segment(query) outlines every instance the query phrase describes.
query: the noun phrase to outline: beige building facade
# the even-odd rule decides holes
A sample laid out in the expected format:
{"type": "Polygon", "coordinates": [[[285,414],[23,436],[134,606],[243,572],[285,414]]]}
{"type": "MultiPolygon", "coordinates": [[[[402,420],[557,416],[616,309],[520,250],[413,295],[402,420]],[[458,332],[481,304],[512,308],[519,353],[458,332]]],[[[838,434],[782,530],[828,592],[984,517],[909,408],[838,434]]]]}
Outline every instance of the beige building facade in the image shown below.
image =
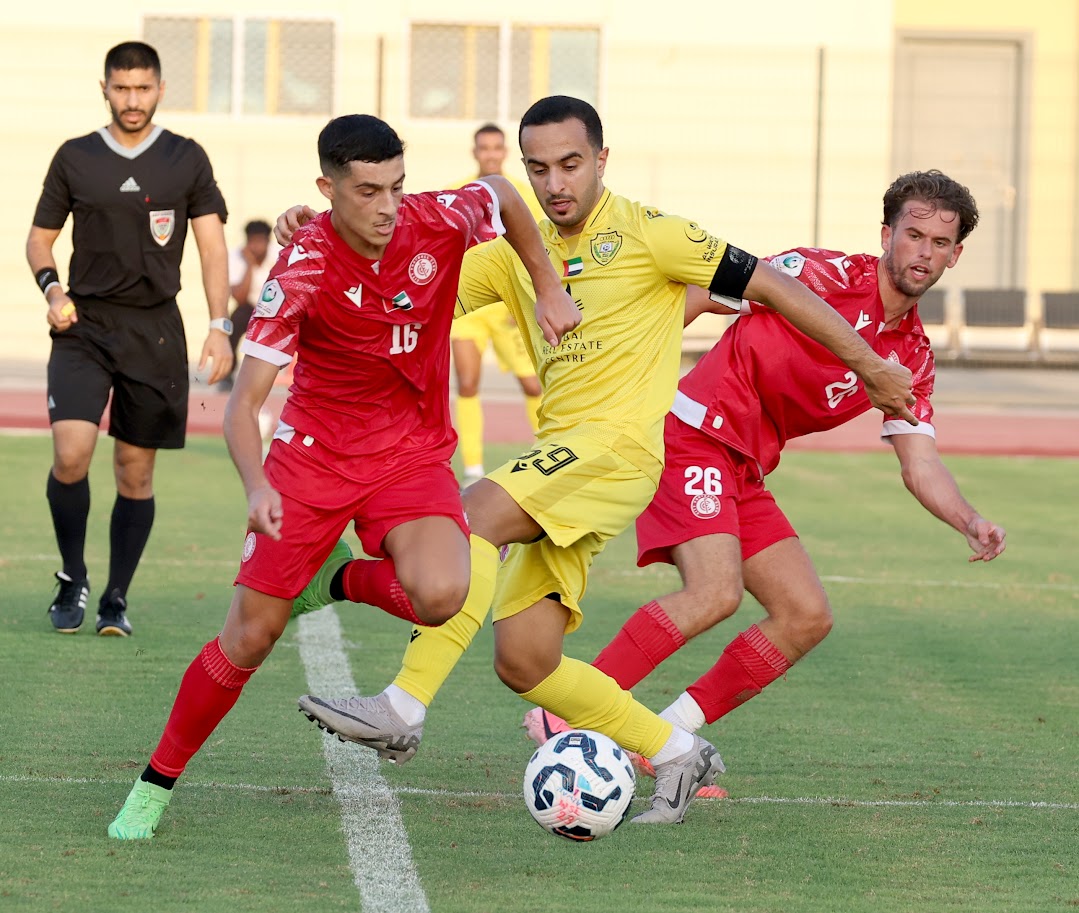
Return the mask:
{"type": "MultiPolygon", "coordinates": [[[[959,0],[937,7],[908,0],[889,2],[775,0],[765,5],[593,0],[571,21],[547,8],[487,0],[405,0],[377,5],[338,1],[273,7],[247,0],[222,0],[213,6],[178,2],[93,5],[57,0],[45,9],[24,5],[6,14],[2,33],[4,208],[0,268],[9,288],[0,354],[6,362],[45,362],[49,347],[42,302],[23,257],[25,238],[49,160],[62,140],[94,130],[108,120],[98,88],[105,51],[118,41],[143,37],[162,52],[167,92],[156,122],[197,139],[207,150],[229,207],[228,242],[239,245],[244,221],[271,217],[295,201],[318,205],[315,142],[327,118],[356,111],[381,114],[407,141],[408,189],[438,189],[469,173],[472,130],[489,119],[504,127],[514,147],[516,119],[529,102],[548,93],[576,94],[594,101],[603,117],[610,154],[606,183],[622,194],[698,220],[737,245],[762,254],[798,244],[877,251],[881,192],[900,169],[939,167],[974,189],[986,219],[947,284],[950,303],[960,287],[1024,288],[1036,317],[1040,291],[1079,289],[1079,3],[1045,0],[1014,4],[959,0]]],[[[203,339],[205,316],[196,249],[188,242],[181,299],[193,355],[203,339]]],[[[63,278],[70,249],[65,231],[56,249],[63,278]]]]}

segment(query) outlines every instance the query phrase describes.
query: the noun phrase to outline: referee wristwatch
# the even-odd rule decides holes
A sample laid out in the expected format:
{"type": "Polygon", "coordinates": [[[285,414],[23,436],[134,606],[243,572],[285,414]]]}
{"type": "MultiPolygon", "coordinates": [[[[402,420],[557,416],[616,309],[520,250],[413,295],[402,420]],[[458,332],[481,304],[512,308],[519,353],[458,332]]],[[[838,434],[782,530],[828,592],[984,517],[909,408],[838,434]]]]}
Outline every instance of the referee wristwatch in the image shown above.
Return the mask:
{"type": "Polygon", "coordinates": [[[227,335],[231,335],[233,330],[233,323],[228,317],[221,317],[210,320],[209,327],[212,330],[219,330],[223,332],[227,335]]]}

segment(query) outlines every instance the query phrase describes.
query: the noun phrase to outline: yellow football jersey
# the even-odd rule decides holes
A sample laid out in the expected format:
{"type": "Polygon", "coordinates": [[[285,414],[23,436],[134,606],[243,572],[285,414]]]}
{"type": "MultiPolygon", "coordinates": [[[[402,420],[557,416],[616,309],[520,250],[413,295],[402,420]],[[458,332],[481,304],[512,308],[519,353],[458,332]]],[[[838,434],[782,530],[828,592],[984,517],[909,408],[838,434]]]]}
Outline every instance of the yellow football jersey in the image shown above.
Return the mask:
{"type": "Polygon", "coordinates": [[[605,192],[580,235],[567,241],[547,219],[539,224],[548,254],[582,313],[582,323],[554,349],[545,342],[534,319],[534,292],[527,272],[504,237],[473,248],[466,254],[458,292],[458,313],[467,313],[494,301],[504,301],[528,336],[531,356],[544,391],[540,413],[539,440],[571,430],[610,445],[651,477],[658,478],[663,458],[663,420],[672,403],[678,379],[686,284],[709,287],[728,245],[692,222],[605,192]]]}

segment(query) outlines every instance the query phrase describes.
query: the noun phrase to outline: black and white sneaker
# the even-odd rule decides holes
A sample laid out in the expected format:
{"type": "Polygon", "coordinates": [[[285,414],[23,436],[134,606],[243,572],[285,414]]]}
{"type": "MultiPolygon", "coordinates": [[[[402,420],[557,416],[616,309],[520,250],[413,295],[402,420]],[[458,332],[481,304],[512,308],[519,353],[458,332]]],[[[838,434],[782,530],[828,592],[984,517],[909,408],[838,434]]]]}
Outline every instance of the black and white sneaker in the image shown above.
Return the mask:
{"type": "Polygon", "coordinates": [[[99,606],[96,624],[97,633],[102,636],[129,636],[132,632],[132,626],[126,618],[127,601],[115,587],[108,596],[99,606]]]}
{"type": "Polygon", "coordinates": [[[48,610],[48,616],[55,630],[61,633],[76,633],[82,625],[89,595],[88,579],[74,580],[62,571],[55,574],[58,584],[58,590],[48,610]]]}

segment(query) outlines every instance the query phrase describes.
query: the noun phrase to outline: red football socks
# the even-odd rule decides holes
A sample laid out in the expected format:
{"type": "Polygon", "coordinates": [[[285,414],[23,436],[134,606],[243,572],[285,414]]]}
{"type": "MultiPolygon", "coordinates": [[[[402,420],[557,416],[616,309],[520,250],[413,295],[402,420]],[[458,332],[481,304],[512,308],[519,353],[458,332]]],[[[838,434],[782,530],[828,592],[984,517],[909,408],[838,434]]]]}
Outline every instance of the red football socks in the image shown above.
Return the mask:
{"type": "Polygon", "coordinates": [[[207,643],[189,666],[182,679],[180,687],[160,742],[151,758],[151,766],[157,771],[170,777],[179,777],[189,761],[236,703],[243,687],[257,668],[241,668],[232,663],[220,648],[219,638],[207,643]]]}
{"type": "Polygon", "coordinates": [[[623,690],[629,690],[641,681],[661,662],[682,647],[687,641],[657,602],[652,601],[639,609],[630,617],[613,639],[591,664],[615,680],[623,690]]]}
{"type": "Polygon", "coordinates": [[[348,600],[373,605],[392,615],[409,621],[414,624],[423,624],[416,615],[412,605],[396,576],[394,564],[391,559],[371,560],[358,559],[350,562],[345,566],[342,578],[342,584],[345,596],[348,600]]]}
{"type": "Polygon", "coordinates": [[[738,635],[725,649],[718,662],[686,690],[703,711],[707,723],[711,724],[759,693],[769,684],[783,675],[792,664],[761,631],[755,624],[746,631],[738,635]]]}

